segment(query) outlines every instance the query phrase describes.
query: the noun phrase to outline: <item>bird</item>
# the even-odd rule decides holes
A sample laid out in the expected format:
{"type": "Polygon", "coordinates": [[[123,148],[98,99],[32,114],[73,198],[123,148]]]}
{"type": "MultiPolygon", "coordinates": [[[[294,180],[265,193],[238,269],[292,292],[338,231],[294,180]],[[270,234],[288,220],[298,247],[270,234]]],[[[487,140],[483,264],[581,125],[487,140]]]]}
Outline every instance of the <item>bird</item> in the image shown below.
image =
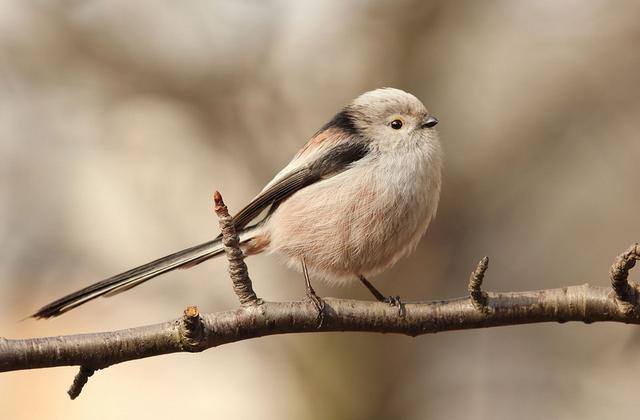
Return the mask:
{"type": "MultiPolygon", "coordinates": [[[[263,253],[278,254],[289,266],[302,270],[309,292],[316,302],[321,302],[311,287],[309,277],[332,281],[360,280],[377,300],[393,304],[401,303],[398,297],[385,296],[367,279],[387,269],[414,250],[436,214],[442,183],[443,152],[436,127],[438,121],[416,96],[399,89],[387,87],[365,92],[346,105],[311,137],[286,166],[243,208],[233,216],[233,223],[239,235],[241,248],[246,256],[263,253]]],[[[32,317],[37,318],[55,317],[101,296],[112,296],[130,289],[177,268],[188,268],[224,253],[221,235],[212,240],[174,253],[90,285],[41,307],[32,317]]]]}

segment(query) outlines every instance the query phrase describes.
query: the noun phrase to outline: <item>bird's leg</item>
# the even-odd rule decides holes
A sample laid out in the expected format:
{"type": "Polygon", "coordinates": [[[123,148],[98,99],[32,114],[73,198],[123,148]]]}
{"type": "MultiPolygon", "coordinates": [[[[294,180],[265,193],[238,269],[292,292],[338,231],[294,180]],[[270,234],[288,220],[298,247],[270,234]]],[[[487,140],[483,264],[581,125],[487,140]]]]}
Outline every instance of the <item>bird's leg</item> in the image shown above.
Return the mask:
{"type": "Polygon", "coordinates": [[[358,276],[362,283],[373,295],[379,302],[387,303],[393,306],[397,306],[399,310],[399,314],[402,318],[406,313],[405,307],[399,296],[386,296],[383,294],[371,283],[362,275],[358,276]]]}
{"type": "Polygon", "coordinates": [[[325,303],[316,293],[311,284],[309,275],[306,264],[304,259],[301,259],[302,267],[303,274],[305,279],[305,290],[307,298],[314,304],[318,313],[317,318],[317,328],[319,328],[323,325],[324,317],[324,312],[325,303]]]}

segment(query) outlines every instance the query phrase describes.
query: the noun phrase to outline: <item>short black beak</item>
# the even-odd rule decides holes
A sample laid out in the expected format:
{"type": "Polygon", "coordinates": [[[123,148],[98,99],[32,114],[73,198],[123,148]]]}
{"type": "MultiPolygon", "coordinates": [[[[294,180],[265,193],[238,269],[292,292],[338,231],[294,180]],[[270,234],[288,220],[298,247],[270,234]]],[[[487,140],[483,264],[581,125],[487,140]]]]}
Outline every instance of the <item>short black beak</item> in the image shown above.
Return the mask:
{"type": "Polygon", "coordinates": [[[424,128],[431,128],[438,124],[439,120],[433,116],[428,116],[422,123],[421,127],[424,128]]]}

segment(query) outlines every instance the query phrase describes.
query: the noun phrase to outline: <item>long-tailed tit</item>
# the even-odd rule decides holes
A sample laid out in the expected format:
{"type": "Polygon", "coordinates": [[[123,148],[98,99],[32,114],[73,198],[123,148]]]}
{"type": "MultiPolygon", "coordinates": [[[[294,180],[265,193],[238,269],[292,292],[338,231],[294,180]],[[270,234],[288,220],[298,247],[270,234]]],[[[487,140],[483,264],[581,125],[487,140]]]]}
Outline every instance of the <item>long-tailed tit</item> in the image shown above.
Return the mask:
{"type": "MultiPolygon", "coordinates": [[[[289,264],[324,279],[360,279],[379,300],[392,302],[373,287],[365,278],[385,270],[414,249],[436,213],[441,185],[442,152],[435,126],[438,122],[415,96],[398,89],[384,88],[364,93],[348,105],[316,133],[285,168],[280,171],[251,202],[233,217],[246,256],[266,252],[283,256],[289,264]],[[256,220],[266,209],[266,214],[262,219],[256,220]]],[[[37,318],[54,317],[100,296],[110,296],[127,290],[174,269],[192,266],[224,253],[219,237],[211,241],[172,254],[96,283],[59,299],[39,309],[33,316],[37,318]]]]}

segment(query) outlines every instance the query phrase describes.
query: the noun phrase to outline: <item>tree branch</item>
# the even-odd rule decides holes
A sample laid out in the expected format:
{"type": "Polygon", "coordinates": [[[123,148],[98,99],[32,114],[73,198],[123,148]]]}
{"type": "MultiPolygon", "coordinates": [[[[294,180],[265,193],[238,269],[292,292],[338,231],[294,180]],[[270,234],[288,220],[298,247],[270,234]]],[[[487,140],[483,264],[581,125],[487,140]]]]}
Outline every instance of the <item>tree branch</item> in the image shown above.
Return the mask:
{"type": "Polygon", "coordinates": [[[636,244],[617,257],[610,270],[611,289],[586,285],[534,291],[497,293],[482,291],[481,286],[488,264],[486,257],[481,260],[469,279],[469,297],[427,302],[406,303],[404,315],[400,315],[396,307],[384,303],[330,298],[324,298],[323,323],[318,326],[316,305],[309,301],[283,302],[263,302],[253,292],[233,225],[220,196],[216,194],[216,211],[219,216],[233,284],[242,306],[235,310],[201,315],[196,307],[187,307],[183,317],[164,323],[110,332],[27,339],[8,339],[0,337],[0,372],[60,366],[80,366],[80,370],[69,391],[71,398],[77,397],[90,376],[97,370],[122,362],[177,352],[197,352],[220,345],[268,335],[310,332],[350,331],[403,334],[413,336],[444,331],[546,322],[580,321],[586,323],[607,321],[640,324],[639,285],[628,283],[628,273],[640,256],[640,245],[636,244]]]}
{"type": "Polygon", "coordinates": [[[127,361],[177,352],[197,352],[220,345],[263,336],[290,333],[341,331],[351,331],[404,334],[412,336],[445,331],[547,322],[581,321],[587,323],[606,321],[640,324],[639,311],[626,311],[615,298],[612,289],[583,285],[547,290],[501,293],[486,292],[486,306],[491,311],[479,311],[469,298],[463,298],[406,304],[406,317],[400,317],[396,308],[385,303],[328,298],[323,299],[326,304],[324,324],[318,329],[316,308],[309,302],[265,302],[261,305],[241,308],[236,310],[200,315],[201,331],[192,335],[187,316],[163,323],[117,331],[54,337],[10,340],[0,337],[0,372],[5,371],[75,365],[103,367],[127,361]]]}

